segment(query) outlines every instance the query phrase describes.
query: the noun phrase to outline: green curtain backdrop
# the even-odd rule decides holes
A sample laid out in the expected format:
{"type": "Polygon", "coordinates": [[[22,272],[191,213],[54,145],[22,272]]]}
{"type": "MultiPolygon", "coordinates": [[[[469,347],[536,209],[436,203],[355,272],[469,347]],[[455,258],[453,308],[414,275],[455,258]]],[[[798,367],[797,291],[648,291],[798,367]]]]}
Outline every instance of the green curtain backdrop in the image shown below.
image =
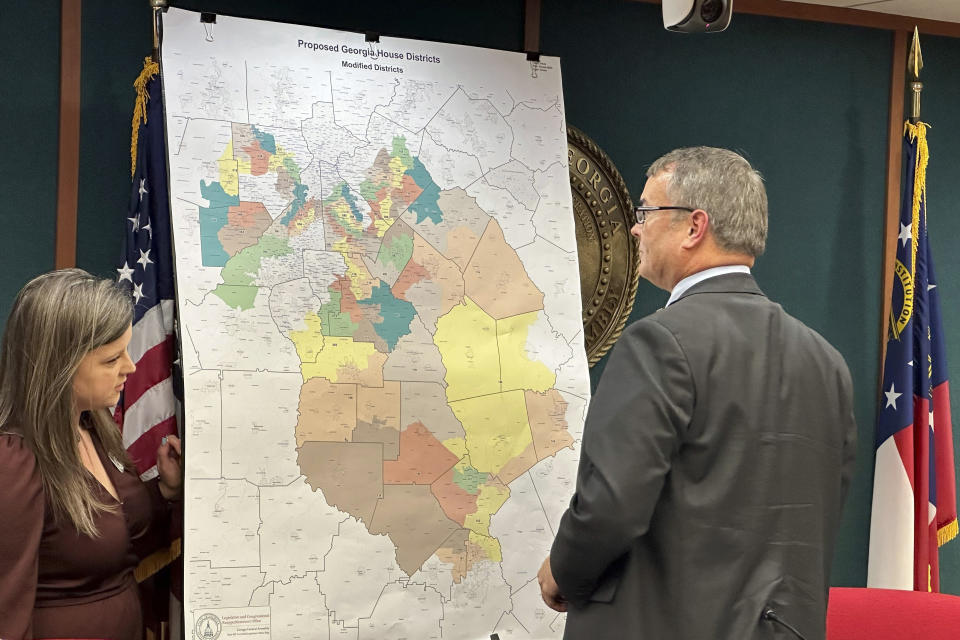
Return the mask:
{"type": "Polygon", "coordinates": [[[0,136],[4,151],[0,155],[0,298],[0,330],[4,326],[14,297],[23,284],[33,276],[53,268],[54,256],[58,146],[60,26],[60,2],[55,0],[38,0],[28,3],[17,3],[4,7],[0,28],[0,86],[4,87],[0,101],[0,136]]]}

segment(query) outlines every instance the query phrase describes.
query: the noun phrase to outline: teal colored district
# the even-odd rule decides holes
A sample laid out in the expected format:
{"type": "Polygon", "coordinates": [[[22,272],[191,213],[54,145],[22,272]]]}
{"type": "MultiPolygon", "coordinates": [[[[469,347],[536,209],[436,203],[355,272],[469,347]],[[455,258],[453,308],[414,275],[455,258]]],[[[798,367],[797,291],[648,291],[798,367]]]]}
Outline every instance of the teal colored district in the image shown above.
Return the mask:
{"type": "Polygon", "coordinates": [[[285,238],[269,235],[263,235],[257,244],[244,249],[228,260],[221,272],[223,283],[215,288],[213,293],[219,297],[230,307],[245,310],[252,308],[259,289],[254,283],[263,258],[284,256],[292,252],[285,238]]]}
{"type": "Polygon", "coordinates": [[[442,212],[438,205],[438,200],[440,188],[432,179],[425,167],[415,156],[413,162],[413,168],[406,172],[423,191],[419,197],[408,208],[417,214],[416,224],[418,224],[429,218],[435,224],[439,224],[442,220],[442,212]]]}
{"type": "Polygon", "coordinates": [[[276,154],[276,145],[274,136],[268,133],[262,132],[255,126],[252,126],[252,128],[254,135],[259,142],[262,149],[272,154],[276,154]]]}
{"type": "Polygon", "coordinates": [[[389,349],[393,350],[396,344],[401,337],[410,333],[410,324],[416,313],[414,306],[409,302],[395,298],[392,293],[388,284],[381,280],[379,285],[373,289],[370,298],[357,301],[361,304],[372,305],[376,304],[380,306],[380,315],[384,321],[374,324],[374,329],[378,335],[386,341],[389,349]]]}
{"type": "Polygon", "coordinates": [[[458,467],[454,467],[454,475],[453,479],[454,483],[468,493],[473,495],[477,494],[479,484],[483,482],[487,479],[487,474],[479,471],[471,467],[467,466],[461,471],[458,467]]]}
{"type": "Polygon", "coordinates": [[[203,266],[223,267],[230,257],[224,249],[217,234],[228,223],[228,207],[239,205],[239,197],[226,194],[219,182],[214,181],[208,185],[205,181],[201,180],[200,189],[202,197],[209,201],[210,207],[199,207],[199,217],[201,241],[201,260],[203,266]]]}
{"type": "Polygon", "coordinates": [[[343,182],[341,190],[341,194],[345,201],[347,202],[354,217],[358,222],[362,221],[363,217],[357,206],[357,201],[351,192],[347,184],[343,182]]]}
{"type": "Polygon", "coordinates": [[[286,212],[280,220],[280,224],[286,226],[301,210],[305,205],[309,188],[301,183],[297,182],[294,186],[294,199],[289,206],[286,212]]]}

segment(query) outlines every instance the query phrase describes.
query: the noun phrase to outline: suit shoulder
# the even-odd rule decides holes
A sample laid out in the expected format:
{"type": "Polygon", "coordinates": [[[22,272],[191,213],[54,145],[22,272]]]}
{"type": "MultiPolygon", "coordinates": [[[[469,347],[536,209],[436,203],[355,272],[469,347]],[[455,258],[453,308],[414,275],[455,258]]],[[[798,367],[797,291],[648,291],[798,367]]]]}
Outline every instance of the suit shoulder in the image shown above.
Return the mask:
{"type": "Polygon", "coordinates": [[[671,322],[669,317],[664,315],[665,309],[661,310],[632,322],[624,329],[622,336],[626,338],[642,338],[647,340],[651,339],[669,341],[676,341],[676,334],[674,330],[675,323],[671,322]]]}
{"type": "Polygon", "coordinates": [[[783,324],[792,328],[793,333],[801,340],[803,340],[807,348],[819,351],[823,357],[829,360],[849,375],[849,368],[845,359],[838,349],[819,332],[785,311],[778,303],[776,306],[784,318],[783,324]]]}

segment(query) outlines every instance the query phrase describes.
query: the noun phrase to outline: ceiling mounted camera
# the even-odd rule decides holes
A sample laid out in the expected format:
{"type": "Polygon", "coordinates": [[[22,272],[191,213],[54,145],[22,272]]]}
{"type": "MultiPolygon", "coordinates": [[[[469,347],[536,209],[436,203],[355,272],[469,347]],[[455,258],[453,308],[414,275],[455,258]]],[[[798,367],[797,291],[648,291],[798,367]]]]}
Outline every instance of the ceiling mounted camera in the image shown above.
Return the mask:
{"type": "Polygon", "coordinates": [[[662,0],[662,10],[664,26],[667,30],[688,33],[703,33],[724,31],[729,25],[731,20],[733,0],[662,0]]]}

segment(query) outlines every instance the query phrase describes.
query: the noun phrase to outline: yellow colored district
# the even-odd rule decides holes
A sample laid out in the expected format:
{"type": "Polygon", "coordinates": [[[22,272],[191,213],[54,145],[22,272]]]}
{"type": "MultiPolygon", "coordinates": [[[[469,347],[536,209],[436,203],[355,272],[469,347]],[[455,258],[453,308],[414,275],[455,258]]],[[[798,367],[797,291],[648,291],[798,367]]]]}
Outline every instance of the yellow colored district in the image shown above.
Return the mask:
{"type": "Polygon", "coordinates": [[[290,331],[289,335],[294,344],[300,359],[302,363],[311,363],[315,362],[320,354],[324,349],[325,341],[322,332],[322,319],[317,315],[310,312],[304,319],[307,328],[302,331],[290,331]]]}
{"type": "Polygon", "coordinates": [[[447,397],[450,402],[499,392],[520,389],[543,393],[554,387],[556,375],[542,363],[529,358],[526,351],[529,330],[542,312],[538,310],[495,321],[467,295],[464,304],[457,305],[438,320],[434,339],[446,368],[447,397]]]}
{"type": "Polygon", "coordinates": [[[541,362],[532,360],[527,356],[526,347],[530,327],[535,323],[541,311],[538,310],[502,319],[497,321],[497,337],[500,355],[502,388],[506,390],[525,389],[543,393],[553,388],[556,382],[556,375],[541,362]]]}
{"type": "Polygon", "coordinates": [[[509,461],[523,453],[532,442],[532,435],[527,415],[524,391],[516,390],[450,402],[451,408],[465,430],[466,447],[473,467],[478,471],[496,475],[509,461]]]}
{"type": "Polygon", "coordinates": [[[381,384],[372,386],[382,386],[382,357],[376,350],[372,342],[356,342],[350,337],[326,337],[323,349],[318,353],[315,362],[303,361],[301,366],[304,382],[315,377],[322,377],[334,383],[343,381],[349,383],[356,382],[357,378],[373,368],[380,368],[377,374],[381,380],[381,384]]]}
{"type": "Polygon", "coordinates": [[[491,518],[503,505],[509,497],[510,493],[509,489],[504,486],[481,484],[479,488],[480,492],[477,501],[477,511],[466,516],[464,526],[474,532],[486,536],[490,535],[489,527],[491,518]]]}
{"type": "Polygon", "coordinates": [[[502,562],[502,557],[500,542],[495,538],[487,536],[471,531],[468,537],[469,541],[480,547],[491,561],[496,562],[502,562]]]}

